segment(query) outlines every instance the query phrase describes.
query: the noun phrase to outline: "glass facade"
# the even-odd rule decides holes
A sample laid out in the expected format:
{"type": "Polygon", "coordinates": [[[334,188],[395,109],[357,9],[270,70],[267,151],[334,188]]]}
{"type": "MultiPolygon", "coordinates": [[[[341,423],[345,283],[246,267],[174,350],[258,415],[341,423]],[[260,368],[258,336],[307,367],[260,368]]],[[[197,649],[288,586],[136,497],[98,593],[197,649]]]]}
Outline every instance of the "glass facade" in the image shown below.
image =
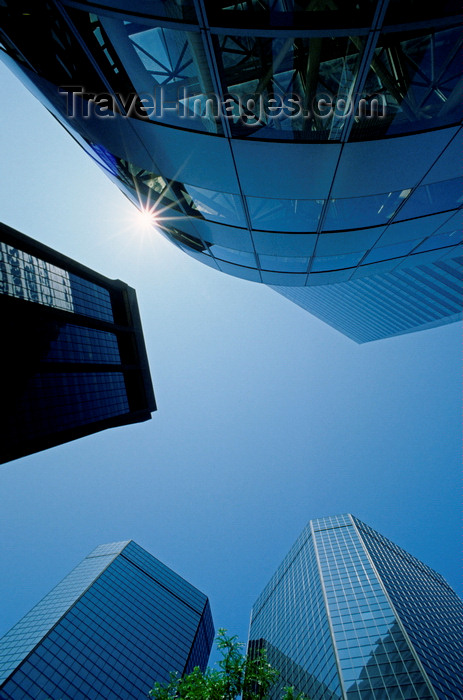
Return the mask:
{"type": "Polygon", "coordinates": [[[453,255],[435,262],[411,267],[403,266],[388,272],[319,286],[299,287],[274,286],[273,289],[359,344],[416,331],[424,330],[460,320],[462,316],[463,257],[453,255]]]}
{"type": "Polygon", "coordinates": [[[283,686],[292,685],[313,700],[407,700],[457,700],[463,693],[462,654],[463,603],[437,573],[352,516],[343,515],[314,520],[309,523],[253,606],[251,617],[249,648],[250,654],[266,647],[270,661],[282,674],[269,697],[277,699],[283,686]]]}
{"type": "Polygon", "coordinates": [[[84,2],[39,0],[22,12],[22,2],[6,0],[0,10],[0,23],[5,34],[3,58],[42,97],[45,104],[136,206],[153,210],[159,232],[182,250],[211,267],[248,280],[295,289],[377,275],[379,264],[390,270],[422,265],[425,251],[430,261],[445,257],[460,244],[451,222],[462,206],[461,141],[463,137],[461,63],[463,56],[458,5],[451,0],[433,9],[411,0],[403,6],[395,0],[327,3],[261,1],[225,3],[214,0],[126,1],[84,2]],[[36,24],[40,25],[42,41],[35,40],[36,24]]]}
{"type": "Polygon", "coordinates": [[[0,452],[0,461],[5,461],[109,427],[148,419],[155,406],[134,291],[122,282],[110,280],[91,271],[5,226],[0,225],[0,307],[2,311],[2,329],[4,341],[0,353],[4,400],[0,416],[5,429],[0,452]]]}
{"type": "Polygon", "coordinates": [[[99,546],[0,640],[1,665],[0,670],[0,694],[3,700],[46,700],[52,697],[75,700],[97,697],[109,697],[138,700],[146,696],[155,681],[168,682],[171,670],[182,674],[197,666],[205,669],[214,635],[212,618],[207,597],[132,541],[99,546]]]}

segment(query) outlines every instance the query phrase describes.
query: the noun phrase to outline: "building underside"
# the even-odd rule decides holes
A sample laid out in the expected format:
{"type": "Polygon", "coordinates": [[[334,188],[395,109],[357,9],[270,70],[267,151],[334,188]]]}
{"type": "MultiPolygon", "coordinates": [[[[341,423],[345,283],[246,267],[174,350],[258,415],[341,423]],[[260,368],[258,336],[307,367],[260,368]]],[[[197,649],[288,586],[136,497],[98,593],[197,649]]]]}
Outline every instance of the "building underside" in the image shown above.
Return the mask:
{"type": "MultiPolygon", "coordinates": [[[[365,277],[375,279],[377,295],[417,266],[422,272],[451,259],[452,270],[459,266],[461,179],[462,35],[458,4],[448,1],[425,8],[414,0],[363,0],[359,2],[256,0],[238,3],[212,0],[124,1],[39,0],[33,3],[6,0],[0,11],[4,59],[108,175],[137,206],[153,211],[158,230],[191,256],[220,271],[280,289],[290,298],[302,296],[309,311],[316,295],[331,299],[328,284],[349,315],[357,313],[349,300],[353,291],[359,308],[369,305],[363,290],[365,277]],[[327,293],[309,290],[324,285],[327,293]]],[[[379,331],[377,338],[454,320],[453,287],[448,287],[449,306],[423,323],[414,317],[402,330],[379,331]]],[[[394,314],[394,299],[385,294],[375,313],[386,305],[384,323],[394,314]]],[[[425,284],[431,294],[433,275],[425,284]]]]}

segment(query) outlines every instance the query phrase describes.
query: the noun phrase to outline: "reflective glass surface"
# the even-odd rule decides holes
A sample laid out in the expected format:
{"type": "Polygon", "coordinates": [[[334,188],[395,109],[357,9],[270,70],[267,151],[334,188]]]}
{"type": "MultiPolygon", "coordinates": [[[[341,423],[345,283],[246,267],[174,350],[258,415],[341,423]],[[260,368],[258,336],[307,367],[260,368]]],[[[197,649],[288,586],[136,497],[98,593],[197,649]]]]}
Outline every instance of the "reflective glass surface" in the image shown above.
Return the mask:
{"type": "Polygon", "coordinates": [[[135,291],[122,282],[109,280],[1,224],[0,259],[0,301],[4,338],[0,351],[0,365],[3,369],[3,406],[0,410],[4,436],[0,449],[0,461],[4,462],[111,426],[148,418],[147,397],[151,391],[149,374],[141,362],[144,350],[138,339],[135,291]]]}
{"type": "Polygon", "coordinates": [[[266,647],[269,661],[281,674],[270,694],[270,700],[281,699],[281,690],[286,686],[294,685],[297,692],[303,692],[313,700],[340,700],[342,695],[330,633],[329,619],[326,612],[323,591],[318,572],[316,553],[310,529],[306,528],[296,542],[253,606],[249,639],[250,650],[253,654],[266,647]]]}
{"type": "Polygon", "coordinates": [[[346,112],[350,107],[349,95],[357,74],[360,57],[364,41],[363,37],[296,38],[217,35],[216,40],[216,51],[222,77],[223,93],[226,98],[226,110],[233,136],[272,139],[339,140],[345,123],[346,112]]]}
{"type": "Polygon", "coordinates": [[[38,700],[57,697],[67,700],[84,700],[101,697],[135,700],[145,696],[156,681],[167,682],[171,671],[183,672],[195,666],[205,669],[214,634],[214,629],[207,599],[205,595],[132,542],[98,548],[4,638],[13,650],[15,668],[19,659],[25,659],[24,647],[15,647],[15,639],[27,638],[35,648],[19,666],[1,688],[2,699],[11,700],[19,698],[38,700]],[[42,620],[39,626],[34,622],[38,615],[42,620]]]}
{"type": "Polygon", "coordinates": [[[116,334],[105,331],[70,324],[66,324],[60,327],[56,338],[50,341],[49,349],[43,361],[50,362],[72,362],[106,364],[121,364],[121,359],[116,334]]]}
{"type": "Polygon", "coordinates": [[[310,521],[254,605],[251,617],[249,651],[253,656],[266,647],[270,663],[282,673],[269,696],[276,699],[284,685],[294,685],[297,692],[303,692],[315,700],[341,698],[345,700],[430,700],[436,697],[455,700],[461,696],[460,665],[463,605],[440,576],[350,515],[342,515],[310,521]],[[436,683],[433,688],[425,674],[423,666],[436,683]]]}
{"type": "Polygon", "coordinates": [[[23,618],[5,635],[0,640],[0,682],[4,681],[22,660],[71,606],[109,563],[126,543],[120,543],[120,547],[116,547],[109,551],[94,552],[84,560],[23,618]]]}
{"type": "Polygon", "coordinates": [[[278,292],[358,343],[362,343],[450,323],[461,319],[462,260],[455,248],[455,256],[443,260],[407,266],[392,261],[392,269],[384,270],[384,263],[378,263],[382,269],[364,277],[356,277],[347,269],[348,276],[342,280],[336,279],[329,284],[301,287],[273,286],[278,292]]]}
{"type": "Polygon", "coordinates": [[[358,533],[347,517],[343,524],[339,517],[334,521],[329,518],[314,521],[314,529],[321,573],[347,700],[382,697],[395,698],[426,698],[431,700],[433,696],[418,667],[390,604],[369,560],[358,533]]]}
{"type": "Polygon", "coordinates": [[[410,189],[401,191],[391,192],[363,197],[343,199],[331,199],[327,211],[323,227],[326,231],[358,228],[367,225],[374,226],[386,223],[393,217],[397,209],[410,194],[410,189]]]}
{"type": "Polygon", "coordinates": [[[463,200],[463,178],[453,178],[455,179],[419,186],[408,198],[396,216],[396,221],[433,214],[442,211],[450,210],[458,208],[461,204],[463,200]]]}
{"type": "Polygon", "coordinates": [[[461,207],[461,181],[456,178],[418,186],[441,153],[451,164],[450,128],[460,123],[462,98],[460,71],[463,44],[455,16],[457,4],[450,0],[433,7],[407,0],[401,16],[399,0],[385,3],[385,20],[374,0],[338,3],[269,0],[225,3],[208,0],[200,6],[189,0],[112,5],[106,0],[96,14],[66,5],[66,16],[52,9],[45,21],[43,1],[27,7],[7,0],[0,12],[7,53],[19,64],[33,69],[28,75],[70,130],[135,204],[155,208],[161,231],[189,254],[208,265],[257,281],[303,285],[320,284],[312,276],[361,267],[361,275],[385,271],[375,265],[450,246],[448,237],[434,238],[425,218],[461,207]],[[371,148],[385,164],[379,192],[361,196],[363,188],[348,184],[345,178],[357,179],[349,158],[358,159],[357,144],[345,142],[378,140],[371,148]],[[423,165],[394,190],[395,159],[388,158],[387,142],[399,157],[416,147],[418,132],[432,132],[423,136],[423,149],[434,154],[429,161],[419,152],[423,165]],[[56,85],[85,85],[88,117],[68,113],[69,99],[57,97],[56,85]],[[274,249],[261,248],[261,233],[321,235],[315,252],[310,240],[299,238],[300,248],[274,238],[274,249]],[[413,221],[415,247],[405,246],[396,223],[413,221]],[[204,159],[214,172],[206,188],[191,158],[204,159]],[[319,149],[331,148],[327,141],[341,143],[338,168],[319,149]],[[266,188],[265,168],[281,167],[286,179],[281,189],[273,173],[266,188]],[[204,132],[190,135],[193,150],[189,153],[184,133],[180,150],[175,143],[180,130],[204,132]],[[31,40],[39,23],[44,31],[44,52],[31,40]],[[330,198],[330,191],[344,192],[346,187],[358,196],[330,198]],[[303,177],[320,179],[320,188],[310,181],[304,196],[303,177]],[[329,232],[348,235],[320,240],[329,232]],[[106,106],[95,98],[96,94],[106,95],[106,106]],[[225,138],[232,138],[225,158],[225,138]],[[287,165],[295,158],[294,175],[287,165]],[[296,178],[292,198],[291,177],[296,178]],[[249,144],[252,139],[269,143],[249,144]]]}
{"type": "Polygon", "coordinates": [[[0,293],[31,301],[48,306],[69,311],[74,311],[70,277],[69,273],[40,259],[3,242],[0,242],[0,293]]]}
{"type": "Polygon", "coordinates": [[[324,202],[323,200],[304,200],[278,199],[247,197],[247,201],[251,218],[253,229],[272,231],[307,232],[316,231],[324,202]]]}
{"type": "Polygon", "coordinates": [[[76,426],[82,426],[108,418],[128,413],[129,405],[126,386],[122,372],[59,372],[47,371],[37,373],[27,378],[26,385],[17,400],[15,406],[15,417],[12,429],[20,435],[24,434],[30,439],[53,433],[57,433],[76,426]]]}
{"type": "Polygon", "coordinates": [[[356,120],[351,135],[352,140],[366,138],[365,130],[371,130],[371,137],[425,130],[459,122],[462,116],[460,69],[463,57],[460,26],[442,29],[383,34],[379,39],[366,81],[365,94],[379,101],[382,117],[371,120],[356,120]]]}
{"type": "Polygon", "coordinates": [[[176,28],[156,26],[154,22],[147,23],[138,19],[131,21],[74,11],[76,18],[91,47],[92,52],[99,64],[103,66],[114,90],[122,96],[126,112],[132,117],[178,126],[184,128],[222,134],[221,122],[218,116],[218,105],[201,35],[196,32],[188,32],[176,28]]]}
{"type": "Polygon", "coordinates": [[[390,597],[431,681],[439,698],[458,700],[463,694],[463,603],[442,577],[434,571],[393,543],[361,522],[355,520],[370,555],[387,588],[390,597]]]}

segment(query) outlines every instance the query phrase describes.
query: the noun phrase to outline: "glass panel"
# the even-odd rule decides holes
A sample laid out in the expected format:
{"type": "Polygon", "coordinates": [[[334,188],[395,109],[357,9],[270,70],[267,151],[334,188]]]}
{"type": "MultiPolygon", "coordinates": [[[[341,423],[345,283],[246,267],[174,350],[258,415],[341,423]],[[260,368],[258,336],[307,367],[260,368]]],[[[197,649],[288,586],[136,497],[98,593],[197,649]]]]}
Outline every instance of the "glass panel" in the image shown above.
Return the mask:
{"type": "Polygon", "coordinates": [[[217,103],[200,33],[190,32],[89,14],[75,11],[75,15],[79,28],[112,86],[122,98],[129,116],[177,125],[183,128],[215,133],[222,133],[220,120],[217,111],[217,103]]]}
{"type": "Polygon", "coordinates": [[[193,223],[195,229],[204,241],[217,244],[226,247],[248,252],[252,252],[254,249],[250,233],[247,229],[239,228],[207,221],[196,218],[193,223]]]}
{"type": "Polygon", "coordinates": [[[318,272],[354,267],[360,262],[366,251],[360,252],[341,255],[337,255],[322,257],[318,257],[314,258],[312,266],[312,271],[318,272]]]}
{"type": "Polygon", "coordinates": [[[323,256],[355,252],[368,249],[374,245],[384,230],[384,226],[375,228],[336,233],[326,233],[319,236],[316,250],[317,256],[323,256]]]}
{"type": "Polygon", "coordinates": [[[364,264],[367,264],[400,257],[408,255],[420,242],[421,239],[413,241],[408,241],[389,246],[381,247],[375,247],[368,255],[364,261],[364,264]]]}
{"type": "Polygon", "coordinates": [[[278,234],[267,232],[252,231],[252,235],[256,249],[259,254],[270,255],[277,255],[281,257],[311,257],[317,240],[317,234],[302,234],[282,233],[278,234]]]}
{"type": "Polygon", "coordinates": [[[423,242],[415,252],[420,252],[442,248],[457,245],[461,243],[463,234],[458,230],[451,231],[432,236],[423,242]]]}
{"type": "Polygon", "coordinates": [[[418,187],[415,192],[411,195],[398,214],[396,218],[397,221],[423,216],[457,208],[461,205],[463,198],[463,178],[456,178],[454,179],[435,183],[418,187]]]}
{"type": "Polygon", "coordinates": [[[218,192],[188,185],[183,185],[183,193],[188,204],[198,213],[207,220],[227,223],[233,226],[246,227],[246,221],[240,196],[222,192],[218,192]]]}
{"type": "Polygon", "coordinates": [[[219,35],[216,39],[217,58],[222,74],[224,100],[224,113],[229,119],[233,136],[275,139],[322,140],[338,140],[352,105],[350,99],[357,75],[359,59],[364,43],[363,37],[286,38],[219,35]]]}
{"type": "Polygon", "coordinates": [[[256,267],[256,262],[254,253],[246,252],[228,248],[215,244],[209,246],[210,250],[216,258],[229,262],[250,267],[256,267]]]}
{"type": "Polygon", "coordinates": [[[178,220],[177,212],[198,218],[225,223],[231,226],[246,228],[246,221],[240,195],[218,192],[185,184],[172,180],[166,181],[163,177],[113,155],[102,146],[89,144],[95,155],[95,161],[134,193],[139,206],[151,208],[158,223],[167,223],[171,220],[178,220]]]}
{"type": "Polygon", "coordinates": [[[277,231],[311,231],[316,232],[324,200],[299,200],[247,197],[247,201],[253,228],[262,230],[277,231]]]}
{"type": "Polygon", "coordinates": [[[379,225],[387,222],[394,216],[395,212],[404,199],[409,196],[410,190],[405,190],[363,197],[330,200],[323,226],[324,230],[336,230],[379,225]]]}
{"type": "Polygon", "coordinates": [[[368,138],[430,129],[458,123],[462,116],[462,94],[461,67],[463,59],[461,27],[456,27],[433,32],[427,31],[387,34],[383,34],[379,39],[365,84],[365,100],[369,110],[373,99],[377,99],[379,107],[378,118],[357,120],[352,129],[351,140],[360,140],[367,137],[364,131],[368,130],[368,138]]]}
{"type": "Polygon", "coordinates": [[[274,271],[287,272],[306,272],[308,267],[309,258],[299,257],[286,257],[266,255],[259,255],[259,257],[262,269],[274,271]]]}

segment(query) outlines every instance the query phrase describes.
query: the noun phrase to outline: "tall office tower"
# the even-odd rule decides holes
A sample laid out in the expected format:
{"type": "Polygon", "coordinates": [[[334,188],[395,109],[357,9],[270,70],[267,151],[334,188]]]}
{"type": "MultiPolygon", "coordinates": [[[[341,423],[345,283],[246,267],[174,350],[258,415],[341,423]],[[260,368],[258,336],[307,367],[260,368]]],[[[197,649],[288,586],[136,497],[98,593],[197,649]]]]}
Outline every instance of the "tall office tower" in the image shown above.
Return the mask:
{"type": "Polygon", "coordinates": [[[0,306],[2,322],[2,341],[0,349],[0,368],[2,388],[0,462],[4,462],[108,428],[148,420],[156,408],[135,291],[123,282],[109,279],[0,223],[0,306]]]}
{"type": "Polygon", "coordinates": [[[463,257],[452,250],[436,261],[421,265],[414,265],[412,261],[405,263],[398,269],[383,273],[333,284],[301,287],[272,287],[278,292],[358,343],[362,343],[440,326],[462,320],[462,303],[463,257]]]}
{"type": "Polygon", "coordinates": [[[340,515],[310,521],[253,606],[248,651],[253,654],[266,647],[270,663],[282,674],[270,697],[276,700],[282,687],[290,685],[314,700],[459,700],[463,695],[463,603],[439,574],[351,515],[340,515]]]}
{"type": "Polygon", "coordinates": [[[164,682],[169,680],[170,672],[187,673],[197,666],[205,670],[214,636],[214,630],[208,597],[132,541],[99,546],[87,557],[0,640],[0,700],[76,700],[101,699],[139,700],[147,696],[155,681],[164,682]]]}
{"type": "MultiPolygon", "coordinates": [[[[400,288],[402,271],[449,261],[462,269],[457,251],[462,233],[454,217],[462,202],[461,151],[463,141],[460,8],[456,0],[428,4],[410,0],[344,0],[340,2],[293,0],[250,0],[244,3],[215,0],[38,0],[4,0],[0,12],[3,59],[135,204],[155,212],[158,229],[185,252],[217,270],[279,288],[287,287],[308,310],[317,305],[311,286],[342,284],[335,290],[350,316],[357,313],[350,301],[353,293],[362,309],[368,306],[371,297],[362,284],[363,278],[393,273],[376,281],[375,296],[392,282],[400,288]]],[[[412,308],[408,326],[399,324],[392,334],[426,326],[429,320],[417,323],[423,305],[434,307],[432,274],[419,295],[408,296],[412,308]]],[[[380,325],[394,314],[395,295],[385,295],[386,310],[378,309],[380,325]]],[[[444,306],[434,314],[433,322],[448,322],[455,313],[444,306]]]]}

